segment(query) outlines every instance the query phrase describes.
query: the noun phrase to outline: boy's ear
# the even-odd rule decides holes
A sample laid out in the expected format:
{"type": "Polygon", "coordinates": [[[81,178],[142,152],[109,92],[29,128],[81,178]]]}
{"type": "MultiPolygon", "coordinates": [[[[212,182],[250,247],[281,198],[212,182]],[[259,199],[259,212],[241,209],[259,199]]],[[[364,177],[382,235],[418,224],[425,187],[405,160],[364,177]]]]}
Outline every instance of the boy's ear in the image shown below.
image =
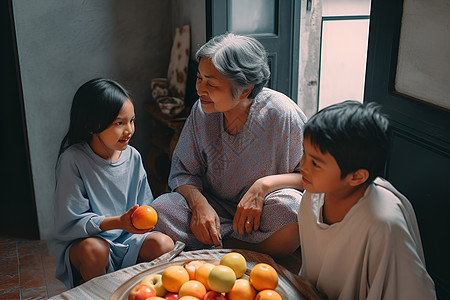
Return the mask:
{"type": "Polygon", "coordinates": [[[254,87],[254,85],[251,85],[251,86],[244,90],[243,91],[241,94],[239,98],[240,100],[244,100],[248,98],[249,95],[252,91],[254,87]]]}
{"type": "Polygon", "coordinates": [[[369,176],[369,171],[366,169],[358,169],[358,170],[352,173],[351,172],[350,185],[355,186],[361,185],[362,184],[366,182],[369,176]]]}

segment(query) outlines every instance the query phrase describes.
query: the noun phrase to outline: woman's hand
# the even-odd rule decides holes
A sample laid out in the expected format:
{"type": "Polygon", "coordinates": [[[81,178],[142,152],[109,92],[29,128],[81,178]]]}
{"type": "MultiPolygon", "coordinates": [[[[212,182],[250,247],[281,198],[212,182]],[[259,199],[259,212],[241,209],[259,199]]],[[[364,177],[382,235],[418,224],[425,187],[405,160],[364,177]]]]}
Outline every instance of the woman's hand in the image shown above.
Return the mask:
{"type": "Polygon", "coordinates": [[[233,222],[233,227],[234,231],[239,233],[242,237],[246,233],[250,233],[254,230],[258,230],[260,225],[262,212],[264,204],[264,201],[268,194],[284,188],[292,188],[300,190],[303,190],[302,178],[300,173],[287,173],[285,174],[279,174],[266,176],[256,180],[239,202],[233,222]]]}
{"type": "Polygon", "coordinates": [[[187,201],[191,209],[192,213],[190,228],[197,239],[201,242],[205,244],[219,246],[221,245],[220,240],[221,240],[220,229],[220,220],[218,215],[198,188],[192,185],[184,185],[177,188],[176,191],[183,195],[187,201]]]}
{"type": "Polygon", "coordinates": [[[196,237],[199,241],[205,244],[218,246],[222,245],[220,243],[221,238],[220,233],[220,220],[218,215],[209,203],[202,203],[204,204],[197,205],[195,209],[192,209],[192,215],[190,227],[192,231],[196,237]]]}
{"type": "Polygon", "coordinates": [[[261,216],[265,198],[267,194],[266,187],[264,181],[264,177],[256,181],[249,189],[242,198],[238,205],[233,221],[233,230],[243,236],[252,232],[252,230],[258,230],[260,225],[260,218],[261,216]]]}

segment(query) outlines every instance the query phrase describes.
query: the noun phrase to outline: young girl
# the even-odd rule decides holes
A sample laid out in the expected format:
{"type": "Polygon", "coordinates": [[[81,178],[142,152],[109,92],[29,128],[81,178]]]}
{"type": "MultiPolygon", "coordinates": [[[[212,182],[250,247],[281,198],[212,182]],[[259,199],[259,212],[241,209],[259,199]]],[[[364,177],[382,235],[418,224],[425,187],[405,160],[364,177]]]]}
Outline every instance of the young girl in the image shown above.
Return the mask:
{"type": "Polygon", "coordinates": [[[149,205],[153,199],[141,158],[137,150],[128,144],[135,130],[135,118],[134,107],[126,90],[113,80],[105,79],[94,79],[81,86],[76,93],[72,104],[69,129],[61,144],[56,171],[55,212],[55,236],[49,242],[50,251],[57,259],[56,277],[70,288],[100,275],[133,265],[138,262],[149,261],[173,249],[174,244],[171,238],[159,232],[150,232],[153,228],[146,230],[135,229],[131,221],[131,215],[139,205],[149,205]]]}

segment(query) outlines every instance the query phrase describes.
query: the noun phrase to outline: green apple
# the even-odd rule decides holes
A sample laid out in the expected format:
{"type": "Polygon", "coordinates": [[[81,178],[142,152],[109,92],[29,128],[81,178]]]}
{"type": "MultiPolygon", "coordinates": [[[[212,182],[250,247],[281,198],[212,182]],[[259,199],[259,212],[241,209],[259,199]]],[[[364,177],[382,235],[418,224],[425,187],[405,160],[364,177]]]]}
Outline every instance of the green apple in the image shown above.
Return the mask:
{"type": "Polygon", "coordinates": [[[230,267],[222,265],[216,265],[210,272],[208,278],[208,284],[211,290],[223,293],[229,292],[233,287],[236,280],[236,275],[234,271],[230,267]]]}
{"type": "Polygon", "coordinates": [[[156,296],[164,297],[166,295],[167,291],[164,287],[162,283],[162,275],[160,274],[155,273],[147,276],[142,279],[141,282],[142,284],[146,284],[150,286],[155,290],[156,294],[156,296]]]}

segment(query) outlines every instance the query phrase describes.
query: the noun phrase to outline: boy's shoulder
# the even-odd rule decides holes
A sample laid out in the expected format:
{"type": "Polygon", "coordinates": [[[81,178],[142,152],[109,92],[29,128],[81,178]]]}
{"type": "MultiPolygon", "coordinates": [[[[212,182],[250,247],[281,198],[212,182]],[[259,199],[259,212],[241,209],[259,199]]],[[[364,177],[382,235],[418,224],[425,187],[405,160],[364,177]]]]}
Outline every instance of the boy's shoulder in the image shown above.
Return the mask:
{"type": "Polygon", "coordinates": [[[362,203],[367,209],[374,223],[383,224],[390,228],[394,227],[398,225],[402,226],[411,222],[415,222],[415,214],[412,206],[408,199],[402,194],[388,181],[382,178],[378,177],[373,182],[366,193],[364,202],[362,203]]]}

